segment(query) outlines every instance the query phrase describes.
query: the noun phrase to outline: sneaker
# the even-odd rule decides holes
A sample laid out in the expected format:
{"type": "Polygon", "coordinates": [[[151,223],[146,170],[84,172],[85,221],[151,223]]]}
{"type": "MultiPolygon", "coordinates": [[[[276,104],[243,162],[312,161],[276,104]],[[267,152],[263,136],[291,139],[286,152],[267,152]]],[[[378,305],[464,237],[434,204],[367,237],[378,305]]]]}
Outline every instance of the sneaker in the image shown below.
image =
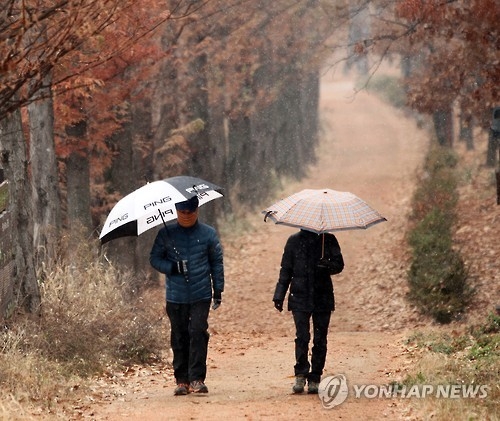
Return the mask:
{"type": "Polygon", "coordinates": [[[310,381],[308,384],[308,394],[318,394],[319,383],[310,381]]]}
{"type": "Polygon", "coordinates": [[[189,386],[189,392],[192,393],[208,393],[208,389],[204,382],[200,380],[194,380],[196,381],[192,381],[189,386]]]}
{"type": "Polygon", "coordinates": [[[296,376],[295,383],[292,390],[293,390],[293,393],[303,393],[306,381],[306,379],[304,376],[298,375],[300,376],[296,376]]]}
{"type": "Polygon", "coordinates": [[[184,383],[179,383],[176,388],[174,392],[174,395],[178,396],[181,395],[187,395],[189,392],[189,385],[184,383]]]}

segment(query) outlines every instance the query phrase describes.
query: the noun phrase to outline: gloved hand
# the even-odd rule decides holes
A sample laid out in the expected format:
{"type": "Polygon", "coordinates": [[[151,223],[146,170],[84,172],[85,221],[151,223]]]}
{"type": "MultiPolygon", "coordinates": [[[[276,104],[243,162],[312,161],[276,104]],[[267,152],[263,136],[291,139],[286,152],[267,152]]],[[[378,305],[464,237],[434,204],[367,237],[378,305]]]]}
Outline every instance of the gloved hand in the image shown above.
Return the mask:
{"type": "Polygon", "coordinates": [[[331,262],[326,258],[321,258],[318,263],[317,266],[318,268],[325,269],[329,269],[331,265],[331,262]]]}
{"type": "Polygon", "coordinates": [[[213,296],[213,302],[212,309],[215,310],[221,305],[222,297],[222,295],[221,291],[219,291],[215,290],[213,296]]]}
{"type": "Polygon", "coordinates": [[[184,260],[180,261],[172,262],[172,272],[171,270],[172,275],[179,274],[187,274],[188,271],[187,266],[187,260],[184,260]]]}
{"type": "Polygon", "coordinates": [[[283,300],[273,300],[274,302],[274,307],[280,312],[284,311],[283,310],[283,300]]]}
{"type": "Polygon", "coordinates": [[[332,258],[321,258],[318,262],[317,266],[318,270],[323,271],[328,271],[328,274],[331,275],[337,274],[342,272],[344,265],[343,259],[341,255],[337,255],[332,258]]]}

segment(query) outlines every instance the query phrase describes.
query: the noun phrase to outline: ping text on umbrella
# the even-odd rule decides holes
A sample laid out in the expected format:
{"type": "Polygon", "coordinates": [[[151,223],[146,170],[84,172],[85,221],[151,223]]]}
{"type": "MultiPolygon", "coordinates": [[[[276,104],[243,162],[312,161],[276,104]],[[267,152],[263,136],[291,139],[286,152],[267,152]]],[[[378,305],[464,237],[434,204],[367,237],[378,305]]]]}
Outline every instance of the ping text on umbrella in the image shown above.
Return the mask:
{"type": "Polygon", "coordinates": [[[118,223],[127,219],[128,219],[128,213],[126,213],[121,216],[109,222],[109,227],[110,227],[114,224],[118,223]]]}
{"type": "Polygon", "coordinates": [[[208,185],[204,184],[199,184],[197,185],[193,185],[193,187],[188,188],[185,190],[189,193],[195,193],[200,194],[200,190],[207,190],[211,188],[208,185]]]}
{"type": "Polygon", "coordinates": [[[168,210],[161,211],[157,214],[152,215],[147,217],[146,222],[147,226],[148,225],[155,222],[159,220],[160,218],[165,217],[170,214],[171,215],[173,215],[173,210],[171,209],[166,209],[168,210]]]}
{"type": "Polygon", "coordinates": [[[165,196],[167,197],[162,198],[158,201],[151,202],[144,205],[144,206],[145,211],[148,207],[155,207],[161,204],[166,203],[172,200],[173,199],[169,196],[165,196]]]}

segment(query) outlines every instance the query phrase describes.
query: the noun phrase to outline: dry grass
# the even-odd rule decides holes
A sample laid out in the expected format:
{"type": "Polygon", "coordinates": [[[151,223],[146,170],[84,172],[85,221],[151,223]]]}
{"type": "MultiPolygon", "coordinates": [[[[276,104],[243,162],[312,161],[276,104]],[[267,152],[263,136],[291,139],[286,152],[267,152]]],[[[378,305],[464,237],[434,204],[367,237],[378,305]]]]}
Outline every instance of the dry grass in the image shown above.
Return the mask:
{"type": "Polygon", "coordinates": [[[78,251],[79,258],[72,257],[73,264],[60,264],[54,267],[50,273],[45,273],[40,286],[42,297],[42,309],[40,318],[21,314],[9,320],[0,336],[0,390],[2,397],[0,404],[0,419],[13,419],[21,413],[18,408],[22,407],[36,413],[64,409],[62,402],[78,399],[79,393],[84,393],[87,379],[136,363],[143,364],[161,359],[167,341],[165,324],[163,295],[151,290],[136,290],[137,281],[133,281],[129,275],[120,273],[103,259],[84,248],[78,251]]]}
{"type": "Polygon", "coordinates": [[[427,420],[489,420],[494,421],[500,419],[500,388],[498,381],[500,374],[500,316],[494,313],[499,298],[498,279],[498,231],[494,229],[498,222],[498,206],[495,202],[496,192],[491,176],[493,170],[484,166],[485,148],[485,138],[478,137],[476,151],[466,151],[464,145],[458,145],[457,150],[460,156],[458,169],[462,175],[459,190],[457,229],[454,234],[454,247],[459,248],[465,257],[471,284],[476,292],[474,297],[462,319],[451,324],[420,331],[409,340],[409,344],[416,361],[406,381],[413,384],[470,385],[485,385],[489,387],[487,398],[447,399],[419,399],[412,401],[413,415],[412,419],[427,420]]]}
{"type": "MultiPolygon", "coordinates": [[[[451,420],[500,420],[499,404],[500,400],[500,389],[498,385],[498,379],[500,367],[499,332],[481,333],[482,327],[474,327],[461,333],[440,331],[421,332],[412,338],[409,342],[417,360],[405,382],[406,384],[433,385],[436,389],[438,385],[462,385],[468,388],[487,386],[487,396],[483,397],[455,398],[443,398],[429,397],[412,401],[412,408],[417,414],[416,419],[451,420]]],[[[491,322],[487,322],[484,326],[491,326],[491,322]]]]}

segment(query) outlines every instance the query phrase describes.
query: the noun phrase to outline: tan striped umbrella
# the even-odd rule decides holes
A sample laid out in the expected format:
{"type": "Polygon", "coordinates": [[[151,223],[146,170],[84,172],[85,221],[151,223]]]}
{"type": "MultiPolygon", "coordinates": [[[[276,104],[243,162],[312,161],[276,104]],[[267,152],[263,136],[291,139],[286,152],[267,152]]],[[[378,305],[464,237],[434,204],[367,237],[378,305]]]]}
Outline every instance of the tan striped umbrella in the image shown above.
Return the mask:
{"type": "Polygon", "coordinates": [[[299,228],[314,232],[318,234],[337,231],[360,229],[365,229],[387,220],[364,201],[350,192],[344,192],[327,189],[305,189],[279,201],[261,212],[265,215],[264,222],[269,218],[276,223],[299,228]]]}

